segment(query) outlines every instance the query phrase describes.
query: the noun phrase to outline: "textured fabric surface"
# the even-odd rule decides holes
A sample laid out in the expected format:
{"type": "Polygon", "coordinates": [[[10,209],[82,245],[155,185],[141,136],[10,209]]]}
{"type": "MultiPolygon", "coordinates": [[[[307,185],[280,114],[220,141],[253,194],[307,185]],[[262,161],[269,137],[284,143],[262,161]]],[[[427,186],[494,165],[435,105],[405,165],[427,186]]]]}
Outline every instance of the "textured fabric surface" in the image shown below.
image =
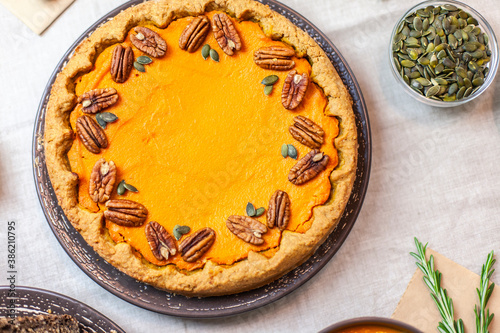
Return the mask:
{"type": "MultiPolygon", "coordinates": [[[[0,284],[6,284],[7,222],[13,220],[17,223],[17,258],[18,284],[53,290],[77,299],[105,314],[128,332],[160,332],[167,328],[180,332],[296,332],[314,332],[340,320],[361,316],[391,316],[415,270],[414,259],[407,254],[414,249],[413,236],[430,243],[431,248],[478,274],[488,251],[499,250],[500,239],[497,235],[500,207],[498,203],[500,127],[500,84],[497,79],[479,100],[451,109],[438,109],[421,104],[404,93],[392,76],[389,66],[388,45],[391,31],[398,18],[417,1],[379,0],[340,1],[336,0],[283,0],[283,3],[300,12],[328,36],[346,58],[360,85],[368,108],[372,131],[373,161],[369,188],[361,213],[344,245],[320,273],[292,294],[269,306],[235,317],[212,320],[189,320],[156,314],[127,303],[101,288],[76,266],[56,240],[44,217],[36,196],[31,167],[31,145],[35,113],[47,81],[60,58],[77,37],[100,17],[123,2],[118,0],[84,0],[75,2],[40,38],[4,7],[0,6],[3,42],[0,48],[0,102],[0,268],[0,284]]],[[[500,33],[500,10],[495,0],[469,0],[468,4],[479,10],[492,25],[494,30],[500,33]]]]}

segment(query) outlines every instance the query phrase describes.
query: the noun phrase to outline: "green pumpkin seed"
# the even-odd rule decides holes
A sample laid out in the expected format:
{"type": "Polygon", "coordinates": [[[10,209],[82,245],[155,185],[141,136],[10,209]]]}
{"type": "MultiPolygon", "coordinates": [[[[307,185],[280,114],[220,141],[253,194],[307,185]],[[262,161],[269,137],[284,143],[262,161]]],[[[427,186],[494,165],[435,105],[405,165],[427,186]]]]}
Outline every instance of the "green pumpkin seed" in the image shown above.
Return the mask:
{"type": "Polygon", "coordinates": [[[271,94],[273,90],[273,85],[266,85],[264,88],[264,94],[267,96],[271,94]]]}
{"type": "Polygon", "coordinates": [[[287,144],[283,144],[281,147],[281,154],[283,157],[284,158],[288,157],[288,146],[287,144]]]}
{"type": "Polygon", "coordinates": [[[418,89],[422,89],[423,88],[422,84],[421,84],[416,80],[412,80],[411,82],[411,86],[414,88],[418,89]]]}
{"type": "Polygon", "coordinates": [[[467,72],[464,68],[460,67],[456,67],[456,71],[457,75],[458,75],[462,78],[467,78],[467,72]]]}
{"type": "Polygon", "coordinates": [[[107,122],[102,119],[102,117],[101,113],[97,113],[96,115],[96,119],[97,123],[102,127],[100,128],[106,129],[107,123],[107,122]]]}
{"type": "Polygon", "coordinates": [[[415,63],[413,61],[407,60],[403,60],[402,59],[401,64],[403,67],[411,68],[415,66],[415,63]]]}
{"type": "Polygon", "coordinates": [[[423,23],[421,18],[417,16],[416,16],[413,21],[413,28],[418,31],[422,31],[423,29],[423,23]]]}
{"type": "MultiPolygon", "coordinates": [[[[409,78],[412,79],[416,79],[421,77],[420,73],[418,71],[414,71],[410,73],[409,78]]],[[[417,67],[413,68],[414,69],[417,67]]]]}
{"type": "Polygon", "coordinates": [[[462,99],[465,93],[466,89],[465,87],[461,87],[458,91],[456,95],[456,99],[458,100],[462,99]]]}
{"type": "Polygon", "coordinates": [[[451,84],[448,90],[448,95],[450,95],[450,96],[455,94],[458,90],[458,85],[457,83],[453,83],[452,86],[451,84]]]}
{"type": "Polygon", "coordinates": [[[136,193],[139,192],[137,188],[132,185],[125,182],[123,186],[124,186],[126,190],[136,193]]]}
{"type": "Polygon", "coordinates": [[[137,58],[137,62],[140,64],[145,65],[152,63],[152,59],[150,57],[143,55],[137,58]]]}
{"type": "Polygon", "coordinates": [[[455,63],[451,60],[449,58],[445,58],[444,60],[443,58],[443,62],[442,64],[448,68],[455,68],[455,63]]]}
{"type": "MultiPolygon", "coordinates": [[[[433,79],[437,84],[437,85],[446,86],[448,85],[448,81],[442,78],[437,77],[433,79]]],[[[432,80],[431,81],[432,83],[432,80]]]]}
{"type": "Polygon", "coordinates": [[[185,226],[175,225],[173,229],[173,234],[176,239],[176,240],[180,240],[182,237],[184,235],[189,233],[191,229],[189,226],[185,226]]]}
{"type": "Polygon", "coordinates": [[[484,54],[483,51],[479,50],[477,50],[472,53],[471,54],[472,57],[476,59],[478,59],[483,58],[484,54]]]}
{"type": "Polygon", "coordinates": [[[422,86],[426,87],[431,85],[431,81],[427,80],[429,79],[423,78],[417,78],[416,81],[418,81],[422,86]]]}
{"type": "Polygon", "coordinates": [[[279,79],[280,78],[276,75],[270,75],[266,77],[261,81],[261,84],[266,85],[274,85],[279,79]]]}
{"type": "Polygon", "coordinates": [[[472,89],[474,88],[470,87],[469,86],[465,92],[463,97],[466,98],[470,96],[472,92],[472,89]]]}
{"type": "Polygon", "coordinates": [[[202,48],[201,50],[201,54],[204,60],[205,60],[209,57],[211,48],[209,44],[205,44],[202,48]]]}
{"type": "Polygon", "coordinates": [[[432,67],[436,67],[437,63],[438,65],[438,60],[436,55],[434,53],[431,57],[430,62],[430,66],[432,67]]]}
{"type": "Polygon", "coordinates": [[[212,49],[210,49],[209,53],[212,60],[216,62],[219,62],[219,55],[216,50],[212,49]]]}
{"type": "Polygon", "coordinates": [[[478,21],[474,18],[473,17],[469,17],[468,19],[467,17],[467,23],[473,25],[478,25],[478,21]]]}
{"type": "Polygon", "coordinates": [[[135,68],[137,70],[141,72],[145,72],[146,71],[144,65],[141,64],[136,61],[133,64],[133,65],[135,68]]]}
{"type": "Polygon", "coordinates": [[[114,114],[110,112],[103,112],[101,113],[100,114],[100,118],[107,123],[111,123],[116,121],[117,119],[118,121],[118,117],[114,114]]]}
{"type": "Polygon", "coordinates": [[[468,78],[464,78],[464,84],[466,88],[470,88],[472,87],[472,83],[470,79],[468,78]]]}
{"type": "Polygon", "coordinates": [[[117,194],[120,195],[120,196],[125,194],[126,190],[124,186],[125,182],[123,179],[118,185],[117,188],[117,194]]]}
{"type": "Polygon", "coordinates": [[[288,156],[294,159],[297,159],[298,155],[298,153],[296,149],[293,145],[289,144],[287,146],[288,152],[288,156]]]}
{"type": "Polygon", "coordinates": [[[445,5],[441,5],[441,8],[448,11],[456,11],[459,9],[455,6],[450,4],[443,4],[445,5]]]}
{"type": "Polygon", "coordinates": [[[265,212],[265,208],[263,207],[261,207],[257,209],[255,215],[255,217],[259,217],[263,215],[265,212]]]}
{"type": "Polygon", "coordinates": [[[440,89],[440,86],[433,86],[429,88],[426,93],[426,97],[430,97],[435,95],[439,93],[440,89]]]}
{"type": "Polygon", "coordinates": [[[480,66],[475,62],[474,61],[470,61],[468,65],[469,70],[475,73],[476,71],[477,73],[480,69],[480,66]]]}
{"type": "Polygon", "coordinates": [[[472,80],[472,85],[476,87],[479,86],[480,86],[484,83],[484,79],[483,79],[480,77],[476,78],[472,80]]]}
{"type": "Polygon", "coordinates": [[[417,60],[419,55],[418,56],[418,52],[414,49],[409,49],[408,52],[408,54],[411,60],[417,60]]]}
{"type": "Polygon", "coordinates": [[[255,216],[256,212],[254,205],[252,203],[248,202],[246,208],[246,212],[247,216],[251,217],[255,216]]]}
{"type": "Polygon", "coordinates": [[[434,70],[436,75],[438,75],[444,71],[444,65],[441,63],[437,65],[434,70]]]}
{"type": "Polygon", "coordinates": [[[422,32],[420,31],[412,30],[410,33],[410,37],[419,38],[422,36],[422,32]]]}
{"type": "Polygon", "coordinates": [[[430,60],[427,58],[423,56],[424,57],[422,57],[418,59],[418,63],[424,66],[426,66],[430,64],[430,60]]]}
{"type": "Polygon", "coordinates": [[[443,96],[442,99],[442,100],[446,102],[450,101],[454,101],[456,100],[456,96],[455,95],[451,95],[447,94],[443,96]]]}

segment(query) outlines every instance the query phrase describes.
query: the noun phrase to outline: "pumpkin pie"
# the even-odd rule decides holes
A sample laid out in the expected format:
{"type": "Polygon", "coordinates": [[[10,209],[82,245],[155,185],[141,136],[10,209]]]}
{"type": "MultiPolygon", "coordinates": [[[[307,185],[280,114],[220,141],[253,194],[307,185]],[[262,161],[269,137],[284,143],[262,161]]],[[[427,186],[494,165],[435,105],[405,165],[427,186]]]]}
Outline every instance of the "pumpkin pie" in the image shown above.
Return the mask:
{"type": "Polygon", "coordinates": [[[236,293],[263,285],[281,276],[307,259],[336,227],[350,195],[356,172],[357,136],[350,96],[328,58],[311,38],[285,18],[260,3],[249,0],[207,0],[179,1],[148,2],[129,8],[104,24],[78,46],[53,86],[47,110],[45,128],[46,163],[54,190],[67,217],[84,238],[105,260],[132,277],[161,289],[189,296],[210,296],[236,293]]]}

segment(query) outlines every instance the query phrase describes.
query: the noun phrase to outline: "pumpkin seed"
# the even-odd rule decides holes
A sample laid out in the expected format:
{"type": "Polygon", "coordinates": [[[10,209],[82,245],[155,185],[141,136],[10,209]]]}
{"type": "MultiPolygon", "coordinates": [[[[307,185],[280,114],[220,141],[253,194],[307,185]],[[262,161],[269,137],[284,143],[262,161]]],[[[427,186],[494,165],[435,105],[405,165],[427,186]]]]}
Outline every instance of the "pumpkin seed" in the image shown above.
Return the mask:
{"type": "Polygon", "coordinates": [[[123,179],[118,185],[117,188],[117,194],[120,195],[120,196],[125,194],[126,190],[124,186],[125,182],[123,179]]]}
{"type": "MultiPolygon", "coordinates": [[[[101,119],[107,123],[111,123],[116,121],[117,119],[118,121],[118,117],[114,114],[110,112],[101,112],[103,113],[99,113],[101,119]]],[[[97,119],[97,114],[96,117],[97,119]]]]}
{"type": "Polygon", "coordinates": [[[418,31],[422,31],[423,29],[423,23],[421,18],[417,16],[416,16],[413,21],[413,28],[418,31]]]}
{"type": "Polygon", "coordinates": [[[175,225],[173,229],[173,234],[176,239],[176,240],[180,240],[182,237],[184,235],[190,232],[191,228],[189,226],[185,226],[175,225]]]}
{"type": "Polygon", "coordinates": [[[132,185],[125,182],[123,186],[124,186],[126,190],[137,193],[138,192],[140,191],[135,187],[132,185]]]}
{"type": "Polygon", "coordinates": [[[97,113],[96,115],[96,119],[97,123],[102,127],[100,128],[106,129],[107,123],[107,122],[102,119],[102,117],[101,113],[97,113]]]}
{"type": "Polygon", "coordinates": [[[431,81],[427,80],[429,79],[423,78],[417,78],[416,81],[418,81],[422,86],[426,87],[431,85],[431,81]]]}
{"type": "Polygon", "coordinates": [[[287,144],[283,144],[281,147],[281,155],[284,157],[282,158],[286,158],[288,155],[288,146],[287,144]]]}
{"type": "Polygon", "coordinates": [[[439,63],[435,68],[434,70],[436,75],[438,75],[444,71],[444,65],[441,63],[439,63]]]}
{"type": "Polygon", "coordinates": [[[465,92],[463,97],[465,98],[469,97],[472,92],[472,89],[474,88],[470,87],[465,91],[465,92]]]}
{"type": "Polygon", "coordinates": [[[276,75],[272,75],[265,77],[261,82],[261,84],[266,85],[273,85],[278,81],[279,77],[276,75]]]}
{"type": "Polygon", "coordinates": [[[264,94],[267,96],[271,94],[273,89],[273,85],[266,85],[264,88],[264,94]]]}
{"type": "Polygon", "coordinates": [[[484,79],[483,79],[480,77],[476,78],[472,80],[472,85],[476,87],[479,86],[480,86],[484,83],[484,79]]]}
{"type": "Polygon", "coordinates": [[[443,4],[445,5],[441,5],[441,8],[448,11],[456,11],[459,9],[455,6],[450,4],[443,4]]]}
{"type": "Polygon", "coordinates": [[[246,214],[250,217],[251,217],[255,216],[256,212],[254,205],[252,203],[248,202],[246,208],[246,214]]]}
{"type": "Polygon", "coordinates": [[[450,96],[455,94],[458,90],[458,84],[456,83],[452,83],[454,84],[451,84],[448,90],[448,95],[450,95],[450,96]]]}
{"type": "Polygon", "coordinates": [[[466,90],[467,89],[463,86],[464,87],[461,87],[458,91],[456,95],[456,99],[458,100],[462,99],[466,90]]]}
{"type": "Polygon", "coordinates": [[[152,63],[152,59],[150,57],[143,55],[137,58],[137,62],[140,64],[145,65],[152,63]]]}
{"type": "Polygon", "coordinates": [[[288,156],[294,159],[297,159],[298,153],[296,149],[293,145],[289,144],[288,143],[287,148],[288,156]]]}
{"type": "Polygon", "coordinates": [[[144,65],[140,64],[139,62],[135,61],[133,64],[133,65],[135,68],[137,70],[141,72],[145,72],[146,71],[144,65]]]}
{"type": "Polygon", "coordinates": [[[409,60],[403,60],[400,62],[403,67],[405,67],[410,68],[415,66],[415,63],[413,61],[409,60]]]}
{"type": "Polygon", "coordinates": [[[255,215],[255,217],[259,217],[263,215],[265,211],[265,208],[263,207],[261,207],[257,209],[255,215]]]}
{"type": "Polygon", "coordinates": [[[215,61],[215,62],[219,62],[219,55],[216,50],[212,49],[210,49],[209,52],[211,59],[215,61]]]}
{"type": "Polygon", "coordinates": [[[432,86],[432,87],[428,89],[426,93],[426,97],[430,97],[435,95],[439,93],[440,89],[440,86],[432,86]]]}
{"type": "Polygon", "coordinates": [[[201,54],[204,60],[206,60],[209,56],[211,48],[209,44],[205,44],[202,48],[201,50],[201,54]]]}

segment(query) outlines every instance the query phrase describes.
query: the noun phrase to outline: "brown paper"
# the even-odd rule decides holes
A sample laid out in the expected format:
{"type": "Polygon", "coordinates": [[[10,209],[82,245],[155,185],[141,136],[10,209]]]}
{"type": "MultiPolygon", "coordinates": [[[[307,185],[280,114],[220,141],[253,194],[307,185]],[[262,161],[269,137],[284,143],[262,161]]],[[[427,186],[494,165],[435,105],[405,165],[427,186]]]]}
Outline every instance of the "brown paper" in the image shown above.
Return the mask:
{"type": "MultiPolygon", "coordinates": [[[[479,286],[480,276],[470,271],[431,249],[427,249],[427,260],[431,254],[434,256],[435,268],[442,273],[442,277],[441,286],[447,290],[448,294],[452,299],[455,310],[455,319],[462,318],[466,333],[476,333],[475,322],[474,305],[478,303],[478,298],[476,290],[479,286]]],[[[423,274],[418,268],[411,280],[396,309],[392,316],[392,318],[405,322],[425,332],[438,332],[437,325],[442,320],[436,305],[430,296],[430,292],[423,280],[423,274]]],[[[496,285],[487,306],[491,313],[495,313],[495,317],[489,327],[490,332],[500,332],[500,297],[500,293],[496,285]]],[[[483,259],[486,260],[486,253],[483,259]]],[[[482,264],[478,262],[478,266],[482,264]]]]}
{"type": "Polygon", "coordinates": [[[1,3],[26,24],[31,30],[40,35],[74,0],[0,0],[1,3]]]}

